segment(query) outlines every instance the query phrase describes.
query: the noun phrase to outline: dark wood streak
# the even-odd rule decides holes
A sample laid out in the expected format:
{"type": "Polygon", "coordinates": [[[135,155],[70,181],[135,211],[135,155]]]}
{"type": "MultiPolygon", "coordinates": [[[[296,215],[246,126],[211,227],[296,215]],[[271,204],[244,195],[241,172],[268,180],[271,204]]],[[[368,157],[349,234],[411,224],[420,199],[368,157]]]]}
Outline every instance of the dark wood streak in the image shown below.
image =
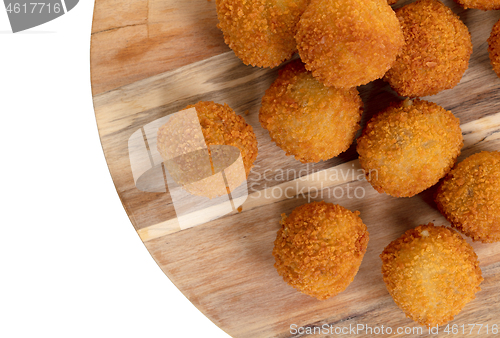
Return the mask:
{"type": "MultiPolygon", "coordinates": [[[[135,228],[141,229],[175,217],[170,195],[166,193],[143,193],[133,185],[128,156],[127,140],[134,132],[150,122],[202,100],[210,100],[228,104],[254,128],[259,142],[259,155],[249,181],[255,183],[255,191],[283,183],[275,177],[269,181],[259,178],[266,169],[302,171],[301,176],[356,159],[355,143],[337,158],[307,166],[289,157],[271,141],[267,132],[259,124],[258,113],[262,96],[277,75],[278,69],[266,70],[244,66],[223,43],[221,34],[215,27],[214,4],[203,0],[170,1],[130,0],[130,10],[119,14],[123,17],[122,28],[113,24],[114,19],[105,13],[95,18],[110,21],[94,22],[96,31],[92,36],[91,68],[96,117],[104,153],[119,196],[135,228]]],[[[354,281],[346,291],[327,301],[318,301],[300,293],[284,283],[273,267],[272,248],[281,215],[308,201],[308,196],[280,201],[234,215],[228,215],[194,228],[151,240],[145,244],[159,266],[193,304],[224,330],[235,337],[290,337],[289,326],[294,323],[300,326],[364,324],[417,327],[397,307],[388,294],[381,277],[379,254],[387,244],[412,227],[432,221],[439,225],[447,223],[435,208],[432,188],[410,199],[398,199],[377,193],[365,182],[350,182],[340,186],[345,189],[347,184],[365,189],[366,195],[364,199],[330,198],[326,200],[359,211],[370,232],[370,242],[366,256],[354,281]]],[[[500,11],[463,10],[451,0],[445,0],[446,4],[459,14],[471,31],[474,49],[469,68],[458,87],[424,99],[435,102],[452,111],[463,124],[500,112],[500,80],[493,72],[489,63],[486,40],[493,25],[500,17],[500,11]]],[[[498,323],[500,296],[496,289],[500,279],[500,244],[472,243],[480,259],[485,279],[482,292],[451,323],[498,323]]],[[[365,106],[361,127],[375,114],[400,98],[383,80],[358,87],[365,106]]],[[[500,142],[487,137],[462,152],[460,160],[478,150],[500,150],[500,142]]],[[[118,0],[98,0],[97,11],[103,4],[118,0]]],[[[411,1],[402,1],[395,6],[402,6],[411,1]]]]}

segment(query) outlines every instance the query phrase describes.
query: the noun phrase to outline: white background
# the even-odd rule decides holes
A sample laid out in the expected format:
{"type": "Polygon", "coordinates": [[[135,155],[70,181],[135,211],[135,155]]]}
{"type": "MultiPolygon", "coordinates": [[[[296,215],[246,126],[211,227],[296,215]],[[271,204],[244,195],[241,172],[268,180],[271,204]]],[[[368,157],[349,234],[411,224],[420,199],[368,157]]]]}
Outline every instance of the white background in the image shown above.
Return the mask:
{"type": "Polygon", "coordinates": [[[0,337],[142,337],[229,337],[199,312],[175,287],[155,263],[135,232],[121,204],[110,177],[100,143],[92,104],[90,78],[90,36],[94,1],[82,0],[74,9],[56,20],[20,33],[12,34],[4,7],[0,4],[1,71],[0,76],[1,99],[0,164],[1,183],[0,284],[0,337]]]}

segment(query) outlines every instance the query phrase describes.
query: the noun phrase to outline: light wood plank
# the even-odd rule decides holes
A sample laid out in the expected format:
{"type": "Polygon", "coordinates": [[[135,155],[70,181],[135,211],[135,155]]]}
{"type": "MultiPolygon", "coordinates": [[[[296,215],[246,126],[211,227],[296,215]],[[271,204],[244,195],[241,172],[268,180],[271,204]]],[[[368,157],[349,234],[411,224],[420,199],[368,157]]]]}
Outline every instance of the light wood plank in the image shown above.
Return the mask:
{"type": "MultiPolygon", "coordinates": [[[[420,327],[403,315],[387,293],[380,272],[379,254],[387,244],[406,230],[423,223],[447,224],[433,203],[434,187],[410,199],[399,199],[377,193],[367,182],[347,179],[336,181],[321,190],[323,196],[304,195],[292,198],[262,198],[263,193],[300,184],[311,187],[323,183],[318,173],[357,166],[355,144],[339,157],[312,165],[304,165],[285,155],[270,139],[268,133],[259,126],[258,115],[261,97],[277,75],[277,71],[244,66],[225,45],[217,28],[214,1],[133,0],[119,4],[114,0],[96,0],[91,51],[91,68],[96,118],[103,148],[118,194],[131,221],[159,266],[189,299],[214,322],[234,337],[291,337],[290,324],[316,326],[329,323],[335,326],[355,325],[420,327]],[[229,105],[253,127],[259,143],[259,154],[250,177],[251,193],[241,212],[228,215],[196,227],[180,231],[175,221],[175,213],[169,193],[145,193],[135,187],[128,156],[127,142],[131,135],[142,127],[200,100],[212,100],[229,105]],[[370,232],[368,251],[356,278],[346,291],[327,301],[319,301],[301,294],[284,283],[275,270],[271,253],[281,213],[290,213],[293,208],[307,202],[309,198],[326,200],[359,211],[370,232]],[[359,188],[365,192],[363,198],[336,197],[326,193],[338,188],[343,190],[359,188]],[[300,173],[297,177],[284,179],[278,175],[278,170],[300,173]],[[262,177],[269,170],[268,180],[262,177]]],[[[438,103],[461,119],[466,144],[460,159],[480,150],[500,150],[497,130],[500,108],[500,80],[493,72],[489,63],[486,40],[493,25],[500,17],[500,11],[462,10],[453,0],[444,0],[469,26],[475,48],[468,69],[458,87],[425,99],[438,103]]],[[[450,324],[498,324],[500,295],[497,290],[500,273],[500,244],[472,243],[480,260],[485,279],[475,301],[470,303],[450,324]]],[[[365,107],[361,125],[391,102],[400,99],[382,80],[359,88],[365,107]]],[[[396,7],[409,3],[403,0],[396,7]]],[[[366,333],[351,336],[366,337],[366,333]]]]}
{"type": "Polygon", "coordinates": [[[198,0],[180,1],[140,0],[123,1],[109,0],[97,0],[95,7],[91,41],[91,73],[93,94],[95,95],[186,65],[229,51],[223,40],[221,31],[216,27],[218,21],[215,10],[215,1],[198,0]]]}
{"type": "Polygon", "coordinates": [[[136,0],[132,1],[112,0],[95,0],[92,30],[92,33],[95,33],[107,30],[116,29],[121,27],[145,24],[148,20],[149,4],[149,0],[136,0]]]}
{"type": "MultiPolygon", "coordinates": [[[[385,246],[409,229],[421,224],[433,222],[437,225],[448,224],[435,207],[433,200],[435,187],[411,198],[396,198],[377,193],[366,181],[356,182],[340,184],[346,193],[347,185],[352,189],[361,188],[366,192],[363,198],[336,198],[326,193],[310,200],[324,200],[341,205],[352,210],[359,210],[370,234],[368,249],[359,271],[353,283],[341,294],[323,302],[300,293],[283,282],[273,266],[274,260],[271,253],[278,228],[281,213],[289,214],[294,208],[309,201],[307,197],[287,199],[274,203],[267,203],[251,211],[232,216],[224,217],[206,224],[170,235],[146,241],[146,246],[160,266],[173,282],[181,284],[184,294],[217,324],[233,337],[290,337],[290,325],[320,325],[324,323],[340,326],[351,323],[375,326],[385,325],[395,328],[399,326],[420,327],[416,323],[406,318],[393,302],[382,279],[379,255],[385,246]]],[[[485,280],[484,290],[478,293],[478,299],[470,303],[450,324],[477,323],[493,325],[498,318],[491,315],[492,297],[498,300],[500,296],[492,283],[497,280],[500,267],[500,243],[491,244],[473,243],[468,239],[478,255],[485,280]]],[[[469,148],[467,153],[500,149],[500,139],[496,138],[469,148]]],[[[365,337],[368,335],[360,334],[353,337],[365,337]]]]}

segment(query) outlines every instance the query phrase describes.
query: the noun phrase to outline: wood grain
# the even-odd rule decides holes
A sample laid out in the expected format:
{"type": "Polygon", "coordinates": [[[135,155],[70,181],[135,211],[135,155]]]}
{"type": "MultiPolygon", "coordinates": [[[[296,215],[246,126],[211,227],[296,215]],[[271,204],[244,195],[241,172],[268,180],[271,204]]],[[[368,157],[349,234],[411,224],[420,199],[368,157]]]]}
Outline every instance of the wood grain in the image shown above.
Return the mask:
{"type": "Polygon", "coordinates": [[[216,26],[217,20],[214,1],[198,0],[169,1],[153,0],[133,0],[125,2],[114,0],[96,0],[94,11],[94,16],[91,41],[91,68],[92,90],[94,95],[99,94],[124,85],[198,61],[202,60],[229,50],[223,41],[222,34],[216,26]]]}
{"type": "MultiPolygon", "coordinates": [[[[243,65],[223,43],[222,35],[216,28],[215,3],[204,0],[173,1],[169,0],[132,0],[124,4],[115,0],[96,0],[91,51],[91,68],[96,118],[103,148],[115,186],[126,211],[158,265],[189,299],[214,322],[233,337],[291,337],[290,325],[317,327],[327,324],[339,327],[353,325],[421,327],[405,317],[389,296],[381,277],[379,255],[387,244],[408,229],[427,222],[447,224],[435,207],[432,197],[435,187],[411,198],[399,199],[375,192],[367,182],[347,179],[329,183],[316,196],[309,194],[286,198],[265,198],[265,193],[301,182],[313,186],[323,181],[317,172],[357,168],[355,145],[337,158],[311,165],[301,164],[276,147],[257,120],[261,97],[277,75],[277,70],[255,68],[243,65]],[[201,100],[211,100],[229,105],[253,127],[259,144],[259,155],[248,179],[250,195],[241,213],[230,214],[197,227],[179,231],[175,222],[175,213],[169,193],[148,193],[136,189],[131,171],[127,143],[131,135],[149,123],[178,111],[201,100]],[[295,207],[308,201],[324,199],[359,211],[370,232],[368,251],[356,278],[346,291],[329,300],[319,301],[301,294],[285,284],[275,271],[271,253],[281,213],[289,213],[295,207]],[[365,193],[363,198],[348,198],[347,192],[357,188],[365,193]],[[331,193],[340,188],[346,194],[338,199],[331,193]],[[295,176],[285,177],[279,172],[295,172],[295,176]]],[[[493,25],[500,17],[500,11],[463,10],[451,0],[445,1],[462,19],[471,31],[474,49],[469,68],[458,87],[424,99],[440,104],[460,118],[466,143],[461,158],[481,150],[500,150],[498,131],[500,104],[500,80],[493,72],[489,63],[486,40],[493,25]]],[[[450,324],[498,324],[500,294],[496,290],[500,277],[500,244],[472,243],[480,260],[485,279],[475,301],[471,302],[450,324]]],[[[382,80],[359,88],[365,107],[361,125],[391,102],[400,99],[382,80]]],[[[402,1],[395,6],[400,7],[410,1],[402,1]]],[[[353,336],[370,336],[362,333],[353,336]]]]}
{"type": "MultiPolygon", "coordinates": [[[[290,337],[290,325],[319,325],[326,323],[336,326],[344,326],[346,320],[356,324],[361,323],[372,326],[401,326],[420,327],[409,319],[395,306],[386,290],[380,271],[381,263],[378,256],[386,245],[398,237],[405,231],[418,225],[430,222],[440,225],[447,223],[436,209],[433,200],[434,188],[408,199],[400,199],[377,193],[367,182],[350,182],[340,186],[346,194],[349,183],[351,192],[358,187],[365,191],[364,198],[328,198],[326,188],[322,196],[287,199],[274,203],[267,203],[260,207],[237,215],[222,218],[188,230],[147,241],[146,246],[162,269],[176,285],[180,285],[185,295],[218,325],[233,337],[290,337]],[[359,210],[370,234],[368,249],[357,276],[346,291],[329,300],[319,301],[298,292],[284,283],[273,267],[274,259],[271,254],[281,212],[289,214],[293,208],[313,200],[324,200],[341,205],[352,210],[359,210]]],[[[451,324],[479,322],[483,324],[495,324],[498,317],[491,314],[492,308],[486,306],[493,296],[499,299],[500,295],[491,287],[488,295],[478,294],[479,299],[473,302],[462,311],[451,324]],[[486,304],[480,305],[481,299],[485,299],[486,304]]],[[[486,285],[490,285],[490,278],[497,280],[500,267],[500,243],[490,245],[478,243],[472,243],[480,261],[486,285]]],[[[480,143],[464,152],[463,156],[482,150],[499,149],[500,143],[498,139],[480,143]]],[[[361,334],[352,336],[367,337],[361,334]]]]}
{"type": "MultiPolygon", "coordinates": [[[[313,193],[322,194],[329,190],[332,195],[336,191],[331,188],[348,183],[356,182],[363,171],[358,160],[353,160],[334,167],[310,173],[299,178],[293,179],[268,188],[251,193],[241,208],[246,212],[261,207],[267,204],[277,203],[290,198],[296,198],[300,195],[304,196],[313,193]]],[[[461,159],[465,154],[469,154],[483,144],[495,142],[500,139],[500,112],[468,123],[461,126],[464,139],[464,143],[461,159]]],[[[145,242],[180,231],[181,230],[176,217],[172,219],[137,230],[142,241],[145,242]]],[[[239,213],[235,211],[231,215],[239,213]]]]}
{"type": "Polygon", "coordinates": [[[148,0],[138,0],[125,2],[120,0],[100,0],[95,2],[94,8],[94,12],[92,29],[92,33],[96,33],[128,26],[140,25],[148,23],[148,15],[149,9],[148,0]]]}

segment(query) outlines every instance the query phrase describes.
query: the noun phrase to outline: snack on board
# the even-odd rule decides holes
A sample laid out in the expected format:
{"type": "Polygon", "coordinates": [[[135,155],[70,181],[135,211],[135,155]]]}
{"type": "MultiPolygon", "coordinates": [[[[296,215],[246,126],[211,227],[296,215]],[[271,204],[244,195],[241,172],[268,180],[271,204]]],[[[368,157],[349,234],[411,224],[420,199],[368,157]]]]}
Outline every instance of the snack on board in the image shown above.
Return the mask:
{"type": "Polygon", "coordinates": [[[439,187],[435,199],[439,210],[453,226],[475,241],[490,242],[500,242],[500,152],[490,152],[484,151],[473,155],[461,162],[448,174],[439,187]]]}
{"type": "Polygon", "coordinates": [[[473,9],[488,10],[496,10],[500,9],[500,0],[455,0],[456,2],[466,9],[473,8],[473,9]]]}
{"type": "Polygon", "coordinates": [[[468,65],[472,49],[471,37],[467,27],[452,10],[437,0],[419,0],[396,10],[396,14],[401,24],[405,40],[405,45],[393,66],[386,74],[384,78],[399,95],[410,97],[419,97],[436,94],[443,90],[455,87],[460,81],[468,65]]]}
{"type": "Polygon", "coordinates": [[[229,187],[238,187],[248,176],[258,153],[256,137],[251,126],[246,123],[243,117],[237,115],[227,104],[223,105],[206,101],[201,101],[185,108],[186,114],[181,111],[173,115],[163,126],[158,129],[157,148],[164,161],[165,167],[176,182],[192,194],[211,198],[227,194],[226,186],[222,177],[213,175],[224,170],[227,183],[229,187]],[[187,113],[189,108],[194,108],[196,113],[191,114],[187,113]],[[231,171],[225,169],[234,164],[240,167],[231,167],[231,171]]]}
{"type": "Polygon", "coordinates": [[[500,19],[493,27],[490,36],[488,40],[489,47],[488,48],[490,61],[494,71],[500,78],[500,19]]]}
{"type": "Polygon", "coordinates": [[[321,300],[332,297],[345,290],[352,281],[358,270],[366,250],[369,239],[369,234],[366,227],[359,216],[359,212],[352,212],[341,206],[323,202],[313,202],[295,208],[288,217],[282,214],[281,226],[274,244],[273,254],[276,262],[275,266],[280,276],[290,285],[303,293],[321,300]]]}
{"type": "Polygon", "coordinates": [[[305,70],[304,66],[300,60],[296,60],[280,71],[278,77],[264,95],[259,115],[259,119],[263,128],[268,130],[273,141],[289,155],[294,155],[296,159],[304,163],[330,159],[347,150],[353,141],[361,119],[363,103],[356,88],[342,89],[327,87],[314,78],[311,73],[305,70]]]}
{"type": "Polygon", "coordinates": [[[342,88],[349,88],[361,85],[382,77],[393,64],[404,43],[403,35],[397,18],[386,0],[312,0],[299,21],[296,37],[298,50],[301,58],[306,65],[306,69],[312,72],[313,76],[326,85],[342,88]]]}
{"type": "Polygon", "coordinates": [[[294,37],[298,20],[308,4],[309,0],[290,0],[286,1],[268,0],[254,0],[250,1],[232,0],[216,0],[217,14],[219,22],[218,26],[223,32],[225,42],[243,62],[244,64],[262,67],[275,67],[292,56],[296,49],[296,43],[294,37]]]}
{"type": "Polygon", "coordinates": [[[381,254],[383,279],[389,292],[396,303],[408,317],[422,325],[430,326],[441,325],[449,321],[463,309],[465,305],[475,298],[475,293],[481,290],[479,286],[483,279],[478,260],[473,248],[454,230],[443,226],[437,227],[430,223],[407,231],[399,238],[390,243],[381,254]]]}
{"type": "Polygon", "coordinates": [[[373,117],[368,123],[361,136],[358,140],[357,148],[360,163],[365,172],[367,179],[378,192],[384,192],[395,197],[410,197],[434,185],[451,170],[463,146],[463,140],[459,120],[450,112],[434,103],[418,99],[412,101],[407,99],[390,107],[373,117]]]}

